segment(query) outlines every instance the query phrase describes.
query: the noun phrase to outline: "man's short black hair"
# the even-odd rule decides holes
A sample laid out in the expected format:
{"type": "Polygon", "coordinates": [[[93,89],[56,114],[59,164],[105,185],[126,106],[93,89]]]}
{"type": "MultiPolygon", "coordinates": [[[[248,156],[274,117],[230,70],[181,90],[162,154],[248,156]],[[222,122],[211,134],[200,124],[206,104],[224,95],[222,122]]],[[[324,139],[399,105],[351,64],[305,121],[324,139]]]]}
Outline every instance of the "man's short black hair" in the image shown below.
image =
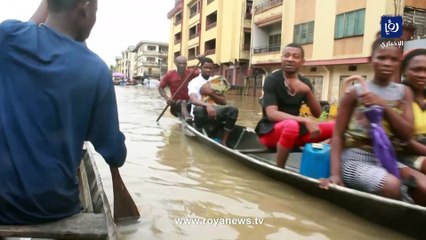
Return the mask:
{"type": "Polygon", "coordinates": [[[295,43],[289,43],[288,46],[287,44],[283,50],[288,47],[296,48],[300,49],[301,52],[301,56],[303,60],[304,58],[304,51],[303,47],[299,44],[295,43]]]}
{"type": "Polygon", "coordinates": [[[203,64],[207,62],[210,63],[214,64],[213,60],[211,58],[205,57],[201,59],[201,66],[205,65],[203,64]]]}
{"type": "Polygon", "coordinates": [[[91,1],[89,0],[48,0],[48,10],[51,12],[59,12],[61,11],[73,9],[79,3],[85,1],[91,1]]]}

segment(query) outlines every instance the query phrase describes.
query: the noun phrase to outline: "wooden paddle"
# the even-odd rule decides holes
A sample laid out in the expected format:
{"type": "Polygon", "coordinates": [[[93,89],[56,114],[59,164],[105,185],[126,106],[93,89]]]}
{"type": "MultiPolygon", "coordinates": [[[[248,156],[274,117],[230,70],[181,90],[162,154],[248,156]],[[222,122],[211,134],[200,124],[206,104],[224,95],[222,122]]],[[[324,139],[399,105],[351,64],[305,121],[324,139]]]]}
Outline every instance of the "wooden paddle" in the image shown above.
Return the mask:
{"type": "MultiPolygon", "coordinates": [[[[184,80],[177,89],[176,92],[172,95],[171,99],[173,100],[179,91],[183,86],[189,79],[189,78],[193,73],[199,66],[201,63],[201,59],[204,58],[209,51],[208,51],[202,55],[196,58],[199,60],[197,64],[186,77],[184,80]]],[[[156,121],[158,122],[170,105],[168,102],[166,106],[163,110],[159,116],[156,121]]]]}
{"type": "Polygon", "coordinates": [[[117,167],[111,167],[110,165],[110,170],[112,178],[114,197],[114,221],[117,222],[123,220],[129,219],[136,220],[140,218],[140,214],[136,206],[134,201],[128,191],[120,175],[119,171],[117,167]]]}

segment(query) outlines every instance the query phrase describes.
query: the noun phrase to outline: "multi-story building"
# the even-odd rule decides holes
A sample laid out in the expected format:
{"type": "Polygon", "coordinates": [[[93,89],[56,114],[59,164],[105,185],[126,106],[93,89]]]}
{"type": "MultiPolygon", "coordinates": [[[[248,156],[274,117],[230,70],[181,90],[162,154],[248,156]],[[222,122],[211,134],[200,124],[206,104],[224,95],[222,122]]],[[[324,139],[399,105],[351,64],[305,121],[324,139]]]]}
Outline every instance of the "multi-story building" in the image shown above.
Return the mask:
{"type": "MultiPolygon", "coordinates": [[[[217,73],[223,75],[234,86],[242,86],[245,77],[249,75],[249,65],[251,30],[251,14],[252,0],[176,0],[174,8],[167,14],[170,20],[169,59],[174,59],[180,55],[188,57],[188,66],[196,66],[198,61],[195,57],[201,53],[206,53],[218,66],[217,73]]],[[[173,61],[169,61],[168,69],[173,68],[173,61]]]]}
{"type": "MultiPolygon", "coordinates": [[[[426,38],[426,1],[408,0],[226,0],[175,0],[175,7],[167,14],[171,25],[169,58],[174,58],[178,55],[188,56],[190,66],[195,66],[197,62],[195,56],[206,51],[212,51],[208,54],[219,66],[218,73],[226,77],[233,86],[243,86],[245,76],[250,77],[249,85],[259,87],[248,93],[259,93],[260,81],[268,74],[280,67],[281,52],[284,46],[292,42],[300,43],[305,51],[305,64],[300,73],[311,79],[318,99],[331,101],[339,99],[342,93],[342,80],[350,75],[360,74],[367,78],[372,78],[372,70],[368,63],[371,52],[371,45],[380,30],[380,20],[383,15],[403,15],[405,26],[404,39],[426,38]]],[[[173,67],[170,61],[169,68],[173,67]]]]}
{"type": "Polygon", "coordinates": [[[123,71],[122,57],[121,56],[117,56],[116,55],[115,60],[114,72],[118,72],[122,73],[123,71]]]}
{"type": "Polygon", "coordinates": [[[116,61],[117,65],[116,66],[117,72],[120,72],[124,74],[125,79],[129,79],[127,80],[133,79],[133,69],[135,64],[134,59],[134,52],[135,46],[130,46],[123,50],[121,56],[122,57],[116,57],[116,61]]]}
{"type": "Polygon", "coordinates": [[[160,79],[163,74],[167,71],[168,48],[168,44],[160,42],[140,41],[136,46],[134,50],[134,60],[135,64],[133,70],[133,74],[138,78],[144,79],[149,77],[156,78],[160,79]]]}
{"type": "Polygon", "coordinates": [[[339,99],[342,94],[342,80],[349,75],[360,74],[368,78],[372,78],[372,71],[369,66],[368,62],[371,51],[371,45],[380,30],[380,21],[382,15],[403,15],[407,33],[404,38],[425,38],[426,12],[426,1],[405,0],[254,0],[253,4],[254,8],[253,15],[251,65],[253,69],[254,76],[267,74],[276,69],[280,68],[280,58],[283,47],[289,43],[294,42],[302,44],[305,51],[305,66],[300,70],[303,75],[310,78],[316,89],[316,95],[318,99],[331,101],[339,99]]]}

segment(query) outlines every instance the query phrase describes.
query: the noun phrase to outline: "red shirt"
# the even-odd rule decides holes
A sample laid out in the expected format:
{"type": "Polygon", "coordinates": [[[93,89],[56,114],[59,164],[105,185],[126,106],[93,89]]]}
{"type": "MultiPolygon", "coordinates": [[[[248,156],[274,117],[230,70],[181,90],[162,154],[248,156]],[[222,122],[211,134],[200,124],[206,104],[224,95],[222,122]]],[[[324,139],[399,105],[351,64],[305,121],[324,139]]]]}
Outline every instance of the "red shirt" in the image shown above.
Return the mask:
{"type": "MultiPolygon", "coordinates": [[[[182,77],[179,74],[176,70],[174,70],[167,72],[161,80],[160,83],[159,87],[164,88],[168,86],[172,95],[173,96],[181,84],[191,72],[191,70],[187,69],[182,77]]],[[[190,80],[199,75],[199,71],[197,70],[193,72],[191,76],[189,76],[189,80],[181,87],[179,91],[174,98],[174,100],[183,99],[183,100],[187,100],[189,99],[188,92],[188,84],[190,80]]]]}

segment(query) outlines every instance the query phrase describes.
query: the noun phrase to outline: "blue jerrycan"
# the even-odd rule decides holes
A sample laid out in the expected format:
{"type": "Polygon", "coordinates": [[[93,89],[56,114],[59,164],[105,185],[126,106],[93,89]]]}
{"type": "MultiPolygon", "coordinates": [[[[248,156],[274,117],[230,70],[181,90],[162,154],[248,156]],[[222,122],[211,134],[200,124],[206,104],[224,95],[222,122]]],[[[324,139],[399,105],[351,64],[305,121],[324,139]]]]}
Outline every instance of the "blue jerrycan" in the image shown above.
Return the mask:
{"type": "Polygon", "coordinates": [[[330,145],[321,143],[309,143],[304,146],[302,153],[300,168],[300,174],[309,177],[318,179],[321,178],[328,178],[330,174],[330,145]]]}

